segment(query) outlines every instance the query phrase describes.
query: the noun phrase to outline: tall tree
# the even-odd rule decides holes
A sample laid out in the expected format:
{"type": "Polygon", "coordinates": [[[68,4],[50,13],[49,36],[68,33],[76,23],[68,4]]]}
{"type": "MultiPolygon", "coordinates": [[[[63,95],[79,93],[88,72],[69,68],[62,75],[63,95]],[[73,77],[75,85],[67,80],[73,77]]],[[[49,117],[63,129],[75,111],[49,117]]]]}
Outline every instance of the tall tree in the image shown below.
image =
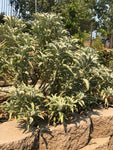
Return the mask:
{"type": "MultiPolygon", "coordinates": [[[[29,19],[34,12],[35,14],[35,0],[10,0],[10,3],[14,8],[17,13],[19,13],[19,17],[21,17],[25,19],[29,19]]],[[[39,12],[51,12],[52,10],[52,8],[55,4],[56,3],[58,2],[54,0],[37,0],[37,7],[38,5],[37,10],[39,12]]],[[[55,8],[54,9],[55,11],[55,8]]]]}
{"type": "Polygon", "coordinates": [[[29,18],[34,11],[35,13],[35,6],[34,1],[30,0],[10,0],[10,4],[14,9],[16,13],[17,11],[17,14],[19,18],[22,17],[24,19],[29,19],[29,18]]]}
{"type": "Polygon", "coordinates": [[[96,12],[98,20],[99,28],[99,33],[100,31],[103,37],[104,43],[104,45],[106,45],[106,41],[108,38],[110,42],[111,40],[111,49],[112,47],[112,40],[109,39],[113,36],[111,36],[113,33],[112,34],[113,26],[113,0],[99,0],[97,4],[97,7],[96,12]]]}
{"type": "MultiPolygon", "coordinates": [[[[64,20],[66,28],[68,29],[71,34],[71,35],[75,35],[79,38],[82,39],[86,37],[88,35],[85,33],[89,33],[91,29],[91,24],[94,24],[95,20],[95,17],[96,13],[95,15],[96,0],[90,0],[92,1],[86,0],[73,0],[68,4],[67,5],[63,11],[62,9],[62,15],[64,16],[64,20]]],[[[94,28],[93,27],[91,32],[92,32],[94,28]]]]}

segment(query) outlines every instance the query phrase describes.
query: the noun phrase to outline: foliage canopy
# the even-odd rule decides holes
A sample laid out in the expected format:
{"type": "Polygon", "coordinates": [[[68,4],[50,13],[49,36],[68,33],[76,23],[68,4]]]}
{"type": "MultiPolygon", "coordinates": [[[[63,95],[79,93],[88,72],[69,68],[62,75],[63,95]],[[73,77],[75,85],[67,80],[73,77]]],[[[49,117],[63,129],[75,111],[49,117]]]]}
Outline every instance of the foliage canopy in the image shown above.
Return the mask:
{"type": "Polygon", "coordinates": [[[98,60],[98,56],[97,52],[93,49],[89,48],[80,48],[77,39],[72,39],[67,31],[64,27],[61,17],[55,14],[38,13],[34,15],[36,19],[29,23],[24,22],[23,20],[12,17],[5,17],[5,23],[0,25],[0,31],[1,35],[4,40],[0,45],[0,73],[6,80],[10,80],[16,87],[14,91],[10,96],[7,102],[6,102],[1,106],[4,111],[9,112],[10,118],[15,117],[18,119],[27,118],[27,123],[28,127],[37,118],[48,118],[50,122],[55,124],[64,122],[73,112],[79,112],[82,110],[86,110],[94,105],[98,105],[99,102],[105,100],[109,93],[107,91],[109,86],[112,90],[113,84],[113,74],[111,70],[104,66],[100,64],[98,60]],[[27,27],[31,27],[28,29],[27,27]]]}

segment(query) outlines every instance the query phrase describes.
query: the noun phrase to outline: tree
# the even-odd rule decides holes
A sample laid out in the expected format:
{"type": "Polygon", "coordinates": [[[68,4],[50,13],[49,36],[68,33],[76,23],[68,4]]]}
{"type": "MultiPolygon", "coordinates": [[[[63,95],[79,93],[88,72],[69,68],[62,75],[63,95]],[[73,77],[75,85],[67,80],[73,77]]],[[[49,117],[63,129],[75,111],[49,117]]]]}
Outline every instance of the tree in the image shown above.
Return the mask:
{"type": "MultiPolygon", "coordinates": [[[[10,0],[10,3],[14,8],[17,13],[19,13],[19,15],[17,16],[24,18],[24,19],[28,19],[33,15],[31,14],[35,13],[35,0],[10,0]]],[[[38,5],[37,11],[40,12],[50,12],[52,11],[52,7],[58,2],[55,2],[55,0],[37,0],[37,7],[38,5]]],[[[55,7],[54,10],[55,12],[55,7]]]]}
{"type": "Polygon", "coordinates": [[[31,14],[35,12],[35,6],[34,1],[30,0],[10,0],[10,5],[14,7],[15,12],[16,12],[18,17],[20,18],[21,17],[24,19],[29,19],[31,15],[31,14]]]}
{"type": "MultiPolygon", "coordinates": [[[[102,34],[104,43],[105,46],[106,44],[106,40],[108,40],[112,42],[112,40],[110,40],[112,33],[111,33],[113,29],[113,0],[99,0],[97,3],[97,7],[96,12],[98,20],[98,29],[99,29],[98,31],[102,34]]],[[[112,48],[112,43],[110,44],[111,46],[112,48]]]]}
{"type": "MultiPolygon", "coordinates": [[[[89,37],[90,35],[89,35],[91,28],[91,24],[95,24],[96,25],[95,17],[96,13],[95,15],[96,0],[89,1],[87,0],[75,0],[77,1],[72,0],[69,4],[68,3],[62,11],[62,16],[64,16],[64,20],[65,26],[71,34],[72,35],[76,36],[78,38],[83,42],[83,40],[89,37]]],[[[96,28],[92,28],[91,34],[92,34],[92,31],[96,28]]]]}

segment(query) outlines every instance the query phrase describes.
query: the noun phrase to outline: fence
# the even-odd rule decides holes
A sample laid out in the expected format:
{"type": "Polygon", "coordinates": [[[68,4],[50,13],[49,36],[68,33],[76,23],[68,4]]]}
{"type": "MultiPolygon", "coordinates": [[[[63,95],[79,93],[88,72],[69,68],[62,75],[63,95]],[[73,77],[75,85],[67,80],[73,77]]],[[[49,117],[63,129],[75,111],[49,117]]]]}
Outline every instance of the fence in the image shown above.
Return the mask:
{"type": "Polygon", "coordinates": [[[11,0],[0,0],[0,13],[3,13],[8,16],[11,15],[15,15],[15,11],[14,10],[12,6],[11,8],[10,1],[11,0]]]}
{"type": "MultiPolygon", "coordinates": [[[[18,11],[17,13],[12,5],[11,7],[10,0],[0,0],[0,14],[3,13],[8,16],[10,15],[13,16],[13,15],[17,16],[18,15],[18,11]]],[[[34,0],[35,4],[35,12],[37,12],[37,0],[34,0]]]]}

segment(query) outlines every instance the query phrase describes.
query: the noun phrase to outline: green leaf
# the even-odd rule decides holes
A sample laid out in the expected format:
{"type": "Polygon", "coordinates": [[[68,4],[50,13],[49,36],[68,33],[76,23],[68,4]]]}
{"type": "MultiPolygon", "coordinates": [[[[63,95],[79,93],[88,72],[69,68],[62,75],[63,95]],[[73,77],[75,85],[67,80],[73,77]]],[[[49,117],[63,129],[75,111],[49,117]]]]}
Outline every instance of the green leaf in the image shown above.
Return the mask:
{"type": "Polygon", "coordinates": [[[86,87],[86,91],[88,91],[90,86],[89,83],[90,82],[86,79],[83,79],[84,82],[86,87]]]}
{"type": "Polygon", "coordinates": [[[29,121],[30,126],[33,121],[34,120],[32,116],[31,118],[30,116],[29,121]]]}
{"type": "Polygon", "coordinates": [[[105,98],[105,106],[108,107],[109,105],[107,98],[105,98]]]}
{"type": "Polygon", "coordinates": [[[59,112],[59,119],[61,122],[62,124],[64,120],[64,114],[61,112],[59,112]]]}

